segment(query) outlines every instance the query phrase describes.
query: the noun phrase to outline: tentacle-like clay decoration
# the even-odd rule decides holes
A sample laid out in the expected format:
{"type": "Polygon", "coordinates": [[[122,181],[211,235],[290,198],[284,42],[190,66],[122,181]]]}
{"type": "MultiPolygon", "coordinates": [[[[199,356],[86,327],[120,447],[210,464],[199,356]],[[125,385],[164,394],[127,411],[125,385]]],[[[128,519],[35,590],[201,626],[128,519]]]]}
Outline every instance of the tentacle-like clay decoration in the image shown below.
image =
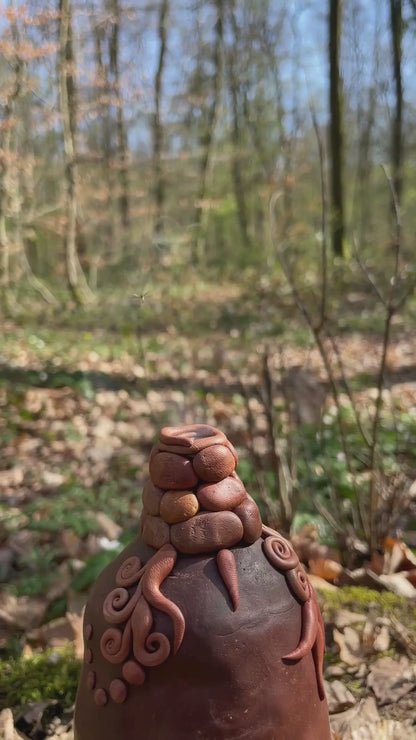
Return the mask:
{"type": "Polygon", "coordinates": [[[319,696],[322,701],[325,697],[323,673],[323,662],[325,650],[325,630],[321,614],[318,603],[317,603],[315,594],[312,589],[311,595],[314,603],[316,615],[318,620],[318,628],[315,642],[312,651],[317,679],[319,696]]]}
{"type": "MultiPolygon", "coordinates": [[[[170,545],[165,545],[158,550],[143,567],[138,557],[133,556],[123,562],[116,574],[116,583],[121,584],[106,596],[103,606],[103,615],[106,621],[112,625],[125,623],[124,629],[113,626],[105,630],[101,638],[100,646],[103,657],[112,664],[124,663],[122,673],[124,680],[133,685],[141,685],[146,678],[142,666],[153,667],[160,665],[170,656],[171,648],[168,637],[162,633],[152,632],[153,620],[151,606],[169,615],[173,622],[174,631],[173,652],[177,652],[181,644],[185,629],[184,617],[179,607],[164,596],[159,588],[171,572],[177,559],[177,551],[170,545]],[[131,597],[125,586],[132,586],[138,584],[131,597]],[[132,652],[135,659],[128,659],[132,652]]],[[[128,697],[126,683],[116,678],[109,693],[112,700],[120,703],[128,697]]]]}
{"type": "Polygon", "coordinates": [[[145,571],[142,581],[142,586],[143,594],[151,606],[169,615],[173,621],[174,629],[174,653],[176,653],[182,642],[185,630],[185,623],[183,615],[180,609],[160,592],[160,586],[172,571],[177,558],[177,552],[175,548],[170,545],[165,545],[154,555],[145,571]]]}
{"type": "Polygon", "coordinates": [[[167,659],[170,653],[170,644],[168,639],[164,634],[158,633],[150,633],[153,622],[153,616],[149,605],[143,596],[142,596],[137,605],[132,616],[133,648],[133,652],[134,656],[138,662],[145,666],[152,667],[159,665],[167,659]]]}
{"type": "Polygon", "coordinates": [[[296,661],[311,653],[314,661],[319,697],[324,699],[323,668],[323,659],[325,648],[325,637],[322,619],[314,592],[294,550],[288,541],[272,529],[263,525],[262,529],[263,543],[263,550],[270,563],[276,568],[283,571],[288,585],[293,594],[302,602],[302,629],[300,642],[295,649],[283,657],[283,659],[296,661]]]}
{"type": "Polygon", "coordinates": [[[298,660],[311,652],[316,639],[318,627],[318,621],[316,615],[315,607],[311,594],[309,598],[303,605],[302,610],[302,632],[300,641],[297,647],[290,653],[284,656],[284,659],[293,660],[298,660]]]}
{"type": "Polygon", "coordinates": [[[222,549],[217,553],[216,560],[219,572],[229,592],[233,606],[233,610],[236,611],[239,604],[239,592],[238,575],[234,553],[227,549],[222,549]]]}

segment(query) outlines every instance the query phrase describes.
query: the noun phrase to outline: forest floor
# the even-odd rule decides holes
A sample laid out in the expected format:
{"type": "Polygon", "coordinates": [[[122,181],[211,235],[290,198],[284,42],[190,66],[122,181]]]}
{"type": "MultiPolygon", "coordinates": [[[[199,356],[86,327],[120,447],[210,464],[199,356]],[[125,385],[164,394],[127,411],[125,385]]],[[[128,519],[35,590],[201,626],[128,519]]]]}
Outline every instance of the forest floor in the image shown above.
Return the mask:
{"type": "MultiPolygon", "coordinates": [[[[0,661],[0,738],[72,738],[71,712],[82,645],[80,626],[82,608],[97,574],[134,535],[140,514],[140,495],[147,472],[147,460],[160,426],[199,422],[219,426],[236,445],[241,459],[239,472],[251,494],[256,495],[256,477],[246,451],[248,446],[267,458],[264,448],[265,418],[258,398],[266,349],[277,409],[281,400],[283,378],[292,378],[291,399],[302,413],[316,414],[316,396],[321,416],[331,403],[322,361],[309,334],[295,317],[286,293],[247,283],[244,288],[224,285],[219,291],[209,284],[135,297],[110,295],[105,303],[88,310],[29,311],[20,307],[3,321],[0,330],[0,661]],[[46,664],[39,664],[39,655],[59,669],[50,686],[42,675],[46,664]],[[298,368],[308,372],[309,389],[295,381],[298,368]],[[76,659],[67,651],[72,644],[76,659]]],[[[380,578],[339,586],[323,572],[323,560],[330,562],[328,533],[324,526],[324,557],[312,574],[326,622],[327,648],[325,675],[333,728],[336,738],[416,738],[416,581],[408,580],[409,590],[382,585],[380,578]]],[[[376,309],[363,318],[365,295],[351,290],[346,298],[337,336],[346,377],[363,404],[373,402],[382,347],[382,321],[376,309]]],[[[387,357],[384,403],[406,418],[407,447],[416,449],[416,346],[413,309],[395,323],[387,357]]],[[[319,517],[310,516],[310,510],[299,511],[298,545],[310,536],[321,545],[319,517]]],[[[416,478],[416,455],[402,451],[410,480],[416,478]]],[[[407,571],[416,570],[412,551],[403,541],[392,546],[406,549],[407,571]]],[[[412,540],[414,520],[407,525],[412,540]]]]}

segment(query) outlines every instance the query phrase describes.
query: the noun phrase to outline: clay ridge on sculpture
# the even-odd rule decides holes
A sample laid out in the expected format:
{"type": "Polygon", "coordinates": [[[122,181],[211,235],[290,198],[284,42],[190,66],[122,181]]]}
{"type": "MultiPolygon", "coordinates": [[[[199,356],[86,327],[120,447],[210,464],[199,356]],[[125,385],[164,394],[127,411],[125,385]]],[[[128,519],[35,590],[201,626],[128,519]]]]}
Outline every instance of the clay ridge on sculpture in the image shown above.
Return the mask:
{"type": "Polygon", "coordinates": [[[236,560],[231,547],[249,545],[261,538],[264,555],[272,566],[284,575],[289,589],[302,605],[302,630],[299,645],[282,659],[295,662],[311,652],[314,660],[319,697],[324,698],[322,669],[324,649],[324,629],[316,598],[297,556],[290,543],[277,532],[263,525],[256,503],[249,495],[235,471],[238,460],[236,451],[223,433],[205,424],[162,429],[158,443],[152,450],[149,467],[150,477],[143,490],[142,539],[156,552],[144,565],[137,556],[128,557],[118,569],[113,588],[104,599],[102,613],[107,626],[100,639],[100,651],[107,662],[120,667],[120,676],[112,680],[109,686],[102,686],[93,665],[93,656],[88,644],[93,634],[93,625],[85,624],[85,661],[90,667],[87,679],[87,688],[93,692],[96,706],[105,706],[109,700],[122,704],[128,697],[129,687],[143,685],[148,672],[166,661],[180,649],[186,629],[185,619],[179,607],[161,593],[161,586],[174,570],[178,558],[190,555],[213,554],[220,575],[229,594],[233,611],[239,607],[239,584],[236,560]],[[154,608],[170,617],[173,628],[172,645],[166,633],[153,631],[154,608]]]}

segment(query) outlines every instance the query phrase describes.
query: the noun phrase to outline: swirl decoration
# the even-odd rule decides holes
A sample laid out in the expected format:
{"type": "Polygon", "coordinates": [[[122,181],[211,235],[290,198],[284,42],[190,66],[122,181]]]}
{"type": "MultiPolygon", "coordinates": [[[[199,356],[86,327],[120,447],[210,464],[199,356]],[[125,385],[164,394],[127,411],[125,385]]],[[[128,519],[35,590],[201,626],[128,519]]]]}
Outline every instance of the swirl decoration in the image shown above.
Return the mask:
{"type": "Polygon", "coordinates": [[[117,586],[126,588],[136,583],[137,583],[144,571],[140,559],[136,556],[132,556],[123,562],[116,575],[116,582],[117,586]]]}
{"type": "Polygon", "coordinates": [[[151,609],[146,599],[142,595],[134,611],[132,618],[133,642],[133,654],[138,663],[148,667],[153,667],[161,664],[167,659],[171,651],[169,640],[164,634],[155,632],[151,633],[153,619],[151,609]]]}
{"type": "Polygon", "coordinates": [[[100,645],[101,651],[106,660],[113,664],[121,664],[128,656],[130,651],[131,633],[131,624],[128,622],[123,632],[120,630],[114,627],[107,629],[103,634],[101,638],[100,645]]]}
{"type": "Polygon", "coordinates": [[[302,628],[300,642],[295,649],[283,657],[284,660],[297,661],[312,652],[318,687],[318,693],[321,700],[325,698],[323,678],[323,660],[325,649],[325,634],[322,618],[315,594],[294,550],[288,541],[275,531],[263,525],[262,531],[263,541],[263,550],[270,563],[277,569],[283,571],[288,586],[293,594],[302,604],[302,628]]]}
{"type": "MultiPolygon", "coordinates": [[[[122,664],[122,675],[124,680],[116,679],[116,683],[109,692],[110,698],[120,704],[127,698],[127,684],[140,685],[145,681],[144,667],[154,667],[163,663],[171,654],[171,645],[167,636],[159,632],[152,632],[153,620],[152,607],[167,614],[173,622],[173,653],[177,652],[182,642],[185,629],[184,617],[179,607],[163,595],[160,590],[161,585],[171,572],[177,559],[177,550],[171,545],[167,544],[159,549],[151,559],[143,566],[139,558],[135,556],[126,559],[118,570],[115,578],[117,587],[108,594],[103,603],[103,615],[107,623],[111,625],[103,634],[100,641],[100,647],[103,657],[112,664],[122,664]],[[131,596],[127,588],[136,585],[134,592],[131,596]]],[[[98,700],[101,696],[96,698],[96,703],[101,705],[98,700]]],[[[108,701],[108,693],[102,689],[105,694],[108,701]]]]}
{"type": "Polygon", "coordinates": [[[306,573],[299,563],[296,567],[285,572],[286,580],[293,594],[303,603],[309,599],[310,593],[310,587],[308,578],[306,573]]]}
{"type": "Polygon", "coordinates": [[[289,542],[284,537],[277,533],[272,536],[267,536],[263,543],[263,550],[270,563],[277,569],[285,571],[290,571],[296,568],[299,564],[299,559],[289,542]]]}

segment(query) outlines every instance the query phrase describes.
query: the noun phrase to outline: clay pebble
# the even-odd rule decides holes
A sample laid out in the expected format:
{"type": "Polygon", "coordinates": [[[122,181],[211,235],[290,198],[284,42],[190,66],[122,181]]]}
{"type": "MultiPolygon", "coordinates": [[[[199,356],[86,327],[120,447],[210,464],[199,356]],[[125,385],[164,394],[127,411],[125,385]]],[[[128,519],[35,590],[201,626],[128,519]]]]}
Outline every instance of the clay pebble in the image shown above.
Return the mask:
{"type": "Polygon", "coordinates": [[[165,522],[169,524],[177,523],[188,520],[198,512],[199,508],[199,503],[197,498],[192,491],[167,491],[163,496],[160,507],[160,515],[165,522]]]}
{"type": "Polygon", "coordinates": [[[213,445],[202,450],[196,454],[193,460],[193,466],[196,473],[200,479],[209,483],[216,483],[231,475],[235,468],[235,459],[230,449],[224,445],[213,445]]]}
{"type": "Polygon", "coordinates": [[[151,480],[148,480],[144,487],[142,495],[142,499],[143,505],[147,513],[153,516],[158,516],[160,512],[160,505],[162,497],[164,492],[161,488],[154,486],[151,480]]]}
{"type": "Polygon", "coordinates": [[[231,547],[241,540],[243,535],[243,525],[239,518],[230,511],[210,512],[200,513],[183,523],[171,525],[171,543],[180,552],[184,554],[195,554],[208,553],[223,548],[231,547]]]}
{"type": "Polygon", "coordinates": [[[262,523],[259,511],[256,503],[248,494],[243,502],[233,509],[234,513],[239,517],[243,525],[243,539],[245,543],[249,545],[253,543],[261,536],[262,530],[262,523]]]}
{"type": "Polygon", "coordinates": [[[148,515],[143,511],[142,518],[142,535],[145,542],[150,546],[158,549],[164,545],[169,543],[170,539],[170,527],[161,517],[148,515]]]}
{"type": "Polygon", "coordinates": [[[149,466],[150,476],[154,485],[165,490],[188,490],[193,488],[198,483],[198,477],[189,459],[173,453],[165,452],[159,452],[151,458],[149,466]]]}
{"type": "Polygon", "coordinates": [[[224,511],[233,509],[243,502],[247,494],[244,485],[237,475],[229,476],[214,484],[205,483],[200,485],[197,489],[196,494],[201,507],[202,508],[209,511],[224,511]]]}

